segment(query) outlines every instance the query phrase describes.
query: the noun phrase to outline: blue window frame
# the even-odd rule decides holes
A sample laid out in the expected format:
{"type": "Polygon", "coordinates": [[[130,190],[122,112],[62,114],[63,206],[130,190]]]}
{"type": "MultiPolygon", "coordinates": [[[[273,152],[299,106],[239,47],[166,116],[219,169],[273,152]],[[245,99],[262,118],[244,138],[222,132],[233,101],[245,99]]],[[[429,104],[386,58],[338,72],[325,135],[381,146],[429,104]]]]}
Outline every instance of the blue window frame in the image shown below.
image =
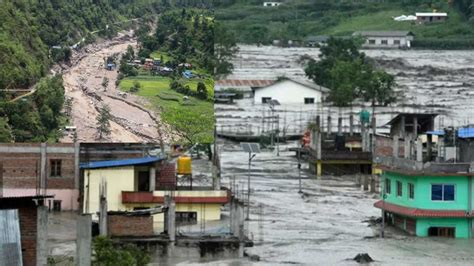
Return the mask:
{"type": "Polygon", "coordinates": [[[455,199],[455,186],[452,184],[432,184],[431,195],[431,199],[434,201],[454,201],[455,199]]]}

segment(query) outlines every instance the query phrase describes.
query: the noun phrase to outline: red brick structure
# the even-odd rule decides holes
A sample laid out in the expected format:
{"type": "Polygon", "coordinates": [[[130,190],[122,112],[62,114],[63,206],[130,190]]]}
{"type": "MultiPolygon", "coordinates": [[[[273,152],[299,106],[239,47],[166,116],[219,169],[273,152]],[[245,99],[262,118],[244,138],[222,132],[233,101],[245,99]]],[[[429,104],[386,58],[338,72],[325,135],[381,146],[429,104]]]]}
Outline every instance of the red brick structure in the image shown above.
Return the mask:
{"type": "Polygon", "coordinates": [[[117,213],[109,212],[108,219],[108,232],[109,236],[114,237],[132,236],[136,237],[145,236],[153,236],[153,217],[149,214],[135,215],[131,215],[124,213],[117,213]]]}
{"type": "Polygon", "coordinates": [[[156,190],[168,189],[175,190],[177,185],[176,176],[176,167],[175,163],[162,162],[159,169],[158,174],[157,173],[158,178],[156,181],[156,190]]]}
{"type": "MultiPolygon", "coordinates": [[[[35,266],[40,259],[38,256],[42,257],[48,255],[41,252],[39,246],[46,246],[46,238],[42,238],[39,234],[44,233],[43,237],[46,237],[47,228],[42,228],[47,226],[47,220],[39,219],[40,212],[44,212],[47,213],[46,210],[41,209],[42,203],[46,197],[38,196],[40,197],[24,197],[4,198],[0,198],[0,209],[17,209],[19,214],[19,219],[21,239],[21,246],[23,265],[28,266],[35,266]]],[[[42,249],[47,252],[46,248],[42,249]]]]}

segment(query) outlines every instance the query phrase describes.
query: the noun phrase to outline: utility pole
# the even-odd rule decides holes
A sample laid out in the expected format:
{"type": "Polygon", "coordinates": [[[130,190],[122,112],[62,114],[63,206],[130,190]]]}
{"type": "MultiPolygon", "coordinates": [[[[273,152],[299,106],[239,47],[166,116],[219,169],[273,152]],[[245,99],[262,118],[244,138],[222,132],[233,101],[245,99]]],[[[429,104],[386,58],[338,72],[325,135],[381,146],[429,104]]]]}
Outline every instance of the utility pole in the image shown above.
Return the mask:
{"type": "Polygon", "coordinates": [[[300,160],[301,148],[300,148],[297,150],[298,154],[298,168],[299,184],[299,189],[298,193],[302,193],[302,188],[301,171],[301,164],[300,160]]]}
{"type": "Polygon", "coordinates": [[[385,201],[386,193],[385,195],[386,184],[385,180],[382,180],[383,184],[382,195],[382,219],[381,232],[380,234],[381,238],[384,238],[385,222],[385,201]]]}

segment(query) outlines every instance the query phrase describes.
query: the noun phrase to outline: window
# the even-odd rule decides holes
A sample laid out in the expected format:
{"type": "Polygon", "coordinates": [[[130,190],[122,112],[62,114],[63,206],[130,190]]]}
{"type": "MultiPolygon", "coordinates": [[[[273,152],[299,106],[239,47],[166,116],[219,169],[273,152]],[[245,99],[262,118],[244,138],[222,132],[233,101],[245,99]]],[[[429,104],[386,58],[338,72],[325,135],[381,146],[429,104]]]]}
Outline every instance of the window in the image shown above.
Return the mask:
{"type": "Polygon", "coordinates": [[[435,237],[441,237],[454,238],[455,236],[455,228],[453,227],[430,227],[428,230],[428,236],[435,237]]]}
{"type": "Polygon", "coordinates": [[[50,176],[53,177],[57,177],[61,176],[61,160],[57,159],[54,159],[50,160],[50,176]]]}
{"type": "Polygon", "coordinates": [[[394,44],[396,45],[400,45],[401,41],[400,43],[400,40],[394,40],[394,44]]]}
{"type": "Polygon", "coordinates": [[[262,103],[265,104],[269,102],[272,98],[270,97],[262,97],[262,103]]]}
{"type": "Polygon", "coordinates": [[[384,45],[388,45],[388,40],[381,40],[381,44],[384,45]]]}
{"type": "Polygon", "coordinates": [[[304,98],[304,103],[307,104],[314,104],[314,98],[304,98]]]}
{"type": "Polygon", "coordinates": [[[176,220],[177,224],[182,225],[197,224],[197,212],[176,212],[176,220]]]}
{"type": "Polygon", "coordinates": [[[391,180],[387,178],[385,180],[385,193],[387,194],[391,194],[391,180]]]}
{"type": "Polygon", "coordinates": [[[397,195],[398,197],[402,197],[402,182],[398,181],[396,182],[397,188],[397,195]]]}
{"type": "Polygon", "coordinates": [[[374,39],[370,39],[369,42],[369,44],[374,45],[376,44],[376,40],[374,39]]]}
{"type": "Polygon", "coordinates": [[[432,202],[433,201],[454,201],[455,197],[455,187],[454,185],[442,184],[432,184],[431,195],[432,202]]]}
{"type": "Polygon", "coordinates": [[[412,183],[408,183],[408,193],[409,199],[414,199],[414,184],[412,183]]]}

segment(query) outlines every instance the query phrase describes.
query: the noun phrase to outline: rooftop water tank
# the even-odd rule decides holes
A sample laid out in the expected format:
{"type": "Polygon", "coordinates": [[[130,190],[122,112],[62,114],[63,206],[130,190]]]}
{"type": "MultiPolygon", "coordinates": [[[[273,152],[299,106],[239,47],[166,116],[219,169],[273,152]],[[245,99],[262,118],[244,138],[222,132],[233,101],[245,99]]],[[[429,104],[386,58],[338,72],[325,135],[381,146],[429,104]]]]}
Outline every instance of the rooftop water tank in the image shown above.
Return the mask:
{"type": "Polygon", "coordinates": [[[178,158],[177,165],[177,174],[184,175],[188,175],[192,174],[192,162],[191,157],[187,156],[181,156],[178,158]]]}

